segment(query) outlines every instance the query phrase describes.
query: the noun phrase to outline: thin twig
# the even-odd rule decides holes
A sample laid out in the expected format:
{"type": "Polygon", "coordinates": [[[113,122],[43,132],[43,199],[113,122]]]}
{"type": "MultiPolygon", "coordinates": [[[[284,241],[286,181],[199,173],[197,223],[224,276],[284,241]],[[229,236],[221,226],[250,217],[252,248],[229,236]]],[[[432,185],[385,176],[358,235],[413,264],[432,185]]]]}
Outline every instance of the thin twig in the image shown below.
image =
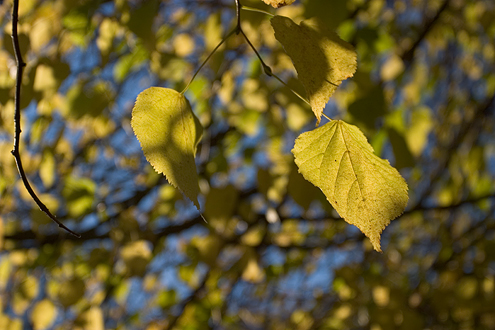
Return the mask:
{"type": "MultiPolygon", "coordinates": [[[[286,83],[279,77],[273,73],[271,67],[266,64],[257,50],[246,35],[242,29],[240,29],[240,33],[241,33],[248,44],[255,53],[262,65],[264,71],[268,76],[273,77],[283,84],[285,86],[290,90],[299,98],[306,103],[306,104],[311,105],[309,101],[294,90],[286,83]]],[[[332,121],[332,119],[323,113],[322,112],[322,116],[323,116],[330,121],[332,121]]],[[[327,80],[330,83],[336,86],[338,86],[332,83],[327,80]]]]}
{"type": "Polygon", "coordinates": [[[205,66],[208,61],[213,55],[221,46],[225,41],[237,31],[237,27],[235,29],[228,33],[221,41],[212,51],[203,62],[199,68],[198,68],[193,76],[189,82],[181,93],[182,94],[183,94],[187,91],[191,84],[194,80],[203,67],[205,66]]]}
{"type": "Polygon", "coordinates": [[[241,33],[248,44],[252,49],[255,53],[260,61],[263,67],[265,74],[267,74],[269,76],[273,76],[273,73],[271,69],[263,60],[261,56],[257,50],[246,35],[242,29],[241,28],[240,33],[241,33]]]}
{"type": "Polygon", "coordinates": [[[236,8],[236,15],[237,19],[236,32],[237,36],[242,30],[241,25],[241,16],[240,12],[241,12],[242,5],[240,2],[240,0],[235,0],[236,8]]]}
{"type": "Polygon", "coordinates": [[[12,21],[12,39],[17,67],[15,95],[15,106],[14,123],[15,127],[14,148],[11,152],[15,159],[19,174],[25,187],[42,212],[43,212],[61,228],[73,235],[79,238],[80,236],[68,228],[58,220],[40,200],[32,188],[24,171],[19,151],[21,128],[21,116],[20,101],[23,70],[26,65],[22,58],[22,55],[20,50],[17,25],[18,25],[18,16],[19,0],[14,0],[13,4],[12,21]]]}
{"type": "Polygon", "coordinates": [[[241,6],[241,9],[247,11],[262,13],[268,15],[272,17],[276,16],[275,15],[271,13],[264,10],[252,7],[246,6],[242,5],[244,6],[241,6]]]}

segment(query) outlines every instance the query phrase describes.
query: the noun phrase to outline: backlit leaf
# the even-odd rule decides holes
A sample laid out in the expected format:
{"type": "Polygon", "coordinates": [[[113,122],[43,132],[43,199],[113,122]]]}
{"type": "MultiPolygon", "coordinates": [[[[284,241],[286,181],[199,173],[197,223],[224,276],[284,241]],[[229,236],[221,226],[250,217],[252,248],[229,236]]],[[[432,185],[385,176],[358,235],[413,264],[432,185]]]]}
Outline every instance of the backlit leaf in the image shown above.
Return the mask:
{"type": "Polygon", "coordinates": [[[407,185],[397,170],[390,166],[389,162],[376,156],[366,138],[356,126],[350,125],[342,121],[333,121],[323,126],[302,134],[297,138],[293,152],[297,166],[305,179],[321,189],[337,212],[349,223],[358,227],[371,241],[375,250],[380,251],[380,235],[383,230],[390,222],[401,214],[405,208],[408,200],[407,185]]]}
{"type": "Polygon", "coordinates": [[[40,330],[45,329],[51,326],[55,320],[57,312],[55,305],[49,300],[45,299],[38,302],[33,308],[31,312],[31,321],[35,330],[40,330]]]}
{"type": "Polygon", "coordinates": [[[274,29],[276,39],[281,43],[293,62],[299,77],[307,92],[311,107],[319,123],[324,108],[329,99],[343,80],[352,77],[357,68],[356,53],[351,45],[344,41],[334,32],[327,29],[322,23],[315,19],[304,20],[299,26],[289,18],[281,16],[276,16],[271,19],[271,23],[274,29]]]}
{"type": "Polygon", "coordinates": [[[292,4],[295,0],[263,0],[266,4],[270,5],[275,8],[280,8],[280,7],[292,4]]]}
{"type": "Polygon", "coordinates": [[[171,184],[179,189],[199,208],[199,203],[197,199],[199,192],[198,178],[194,159],[198,143],[202,136],[202,128],[197,118],[193,113],[189,103],[183,95],[172,89],[157,87],[151,87],[140,93],[132,112],[131,125],[140,143],[147,160],[158,173],[163,173],[171,184]]]}

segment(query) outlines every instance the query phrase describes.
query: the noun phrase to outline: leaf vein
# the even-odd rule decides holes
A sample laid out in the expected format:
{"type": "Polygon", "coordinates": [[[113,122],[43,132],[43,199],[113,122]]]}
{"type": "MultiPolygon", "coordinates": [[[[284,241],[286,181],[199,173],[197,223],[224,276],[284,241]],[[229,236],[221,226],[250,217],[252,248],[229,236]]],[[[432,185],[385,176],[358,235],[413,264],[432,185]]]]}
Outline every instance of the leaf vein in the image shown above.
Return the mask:
{"type": "Polygon", "coordinates": [[[339,127],[343,141],[347,151],[349,154],[349,158],[352,170],[356,179],[358,183],[358,187],[362,198],[364,198],[364,195],[362,190],[361,185],[358,178],[355,170],[354,165],[352,160],[350,151],[347,145],[347,143],[343,133],[343,130],[341,126],[339,126],[339,127]]]}

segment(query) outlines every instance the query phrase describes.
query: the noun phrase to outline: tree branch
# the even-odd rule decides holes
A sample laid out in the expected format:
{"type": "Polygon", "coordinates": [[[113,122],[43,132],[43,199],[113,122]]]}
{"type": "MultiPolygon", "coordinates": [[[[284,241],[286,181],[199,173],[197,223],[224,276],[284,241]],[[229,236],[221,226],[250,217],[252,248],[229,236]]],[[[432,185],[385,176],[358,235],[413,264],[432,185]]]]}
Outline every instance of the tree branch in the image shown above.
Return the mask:
{"type": "Polygon", "coordinates": [[[42,212],[43,212],[60,227],[76,237],[81,237],[79,235],[68,228],[58,220],[40,200],[32,188],[25,173],[20,156],[19,148],[21,128],[21,115],[20,102],[21,90],[23,71],[26,63],[23,61],[19,43],[17,26],[18,24],[18,16],[19,0],[14,0],[13,4],[12,21],[12,38],[17,68],[15,94],[15,106],[14,123],[15,127],[14,148],[11,152],[15,159],[19,174],[25,187],[42,212]]]}
{"type": "MultiPolygon", "coordinates": [[[[149,231],[144,231],[139,233],[139,238],[147,240],[154,244],[161,238],[170,235],[179,233],[192,227],[202,222],[202,218],[198,216],[183,223],[169,226],[156,233],[149,231]]],[[[4,240],[11,240],[16,242],[31,241],[36,241],[37,245],[49,244],[57,241],[60,235],[56,234],[41,236],[31,230],[8,235],[4,235],[4,240]]],[[[110,230],[107,231],[101,234],[98,233],[98,228],[94,228],[81,233],[80,237],[69,236],[64,240],[76,240],[82,243],[83,242],[91,240],[98,240],[110,238],[110,230]]]]}
{"type": "Polygon", "coordinates": [[[412,60],[414,53],[421,43],[426,36],[439,19],[442,13],[449,7],[450,0],[445,0],[441,7],[439,8],[434,17],[433,17],[425,24],[423,29],[418,37],[412,46],[408,49],[400,56],[404,62],[409,62],[412,60]]]}

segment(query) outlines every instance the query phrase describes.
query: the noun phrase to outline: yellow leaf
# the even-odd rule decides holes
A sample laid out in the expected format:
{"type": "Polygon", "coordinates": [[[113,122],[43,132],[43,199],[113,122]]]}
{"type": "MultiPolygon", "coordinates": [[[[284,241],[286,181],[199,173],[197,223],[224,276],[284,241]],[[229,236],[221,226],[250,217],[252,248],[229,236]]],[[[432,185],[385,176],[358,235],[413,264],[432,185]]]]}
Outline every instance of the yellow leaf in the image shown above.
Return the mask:
{"type": "Polygon", "coordinates": [[[280,7],[292,4],[295,0],[263,0],[266,4],[270,5],[275,8],[280,8],[280,7]]]}
{"type": "Polygon", "coordinates": [[[342,81],[352,76],[357,69],[356,53],[351,45],[339,38],[336,33],[327,29],[324,25],[314,18],[301,22],[300,26],[289,18],[281,16],[276,16],[271,19],[271,23],[274,29],[276,38],[282,45],[294,64],[300,80],[304,86],[309,98],[310,104],[319,124],[325,105],[342,81]]]}
{"type": "Polygon", "coordinates": [[[173,44],[173,46],[178,57],[185,57],[192,54],[194,50],[195,46],[195,44],[194,40],[190,35],[183,33],[182,34],[178,34],[174,39],[173,44]]]}
{"type": "Polygon", "coordinates": [[[202,128],[197,118],[193,113],[189,103],[185,97],[175,90],[158,87],[151,87],[139,94],[132,112],[131,125],[140,143],[145,156],[148,161],[158,173],[163,173],[171,184],[179,189],[199,208],[199,203],[197,199],[199,192],[198,177],[194,160],[197,146],[202,136],[202,128]]]}
{"type": "Polygon", "coordinates": [[[133,276],[135,275],[140,276],[144,276],[148,264],[152,258],[152,253],[150,245],[148,241],[142,240],[132,242],[123,247],[120,252],[121,257],[128,271],[129,275],[133,276]]]}
{"type": "Polygon", "coordinates": [[[31,320],[33,324],[33,328],[36,330],[40,330],[49,328],[55,320],[57,314],[57,310],[54,304],[50,300],[44,299],[36,304],[31,312],[31,320]]]}
{"type": "Polygon", "coordinates": [[[347,222],[356,226],[370,239],[376,251],[380,251],[380,234],[390,221],[401,215],[407,204],[408,198],[408,186],[397,170],[390,166],[389,162],[374,155],[372,147],[359,129],[342,121],[333,121],[323,126],[302,134],[297,138],[293,152],[299,172],[303,174],[304,178],[320,188],[334,208],[347,222]]]}
{"type": "Polygon", "coordinates": [[[89,330],[103,330],[105,329],[104,324],[104,318],[102,310],[98,307],[94,306],[92,306],[88,311],[86,314],[86,324],[84,328],[84,329],[89,330]]]}

